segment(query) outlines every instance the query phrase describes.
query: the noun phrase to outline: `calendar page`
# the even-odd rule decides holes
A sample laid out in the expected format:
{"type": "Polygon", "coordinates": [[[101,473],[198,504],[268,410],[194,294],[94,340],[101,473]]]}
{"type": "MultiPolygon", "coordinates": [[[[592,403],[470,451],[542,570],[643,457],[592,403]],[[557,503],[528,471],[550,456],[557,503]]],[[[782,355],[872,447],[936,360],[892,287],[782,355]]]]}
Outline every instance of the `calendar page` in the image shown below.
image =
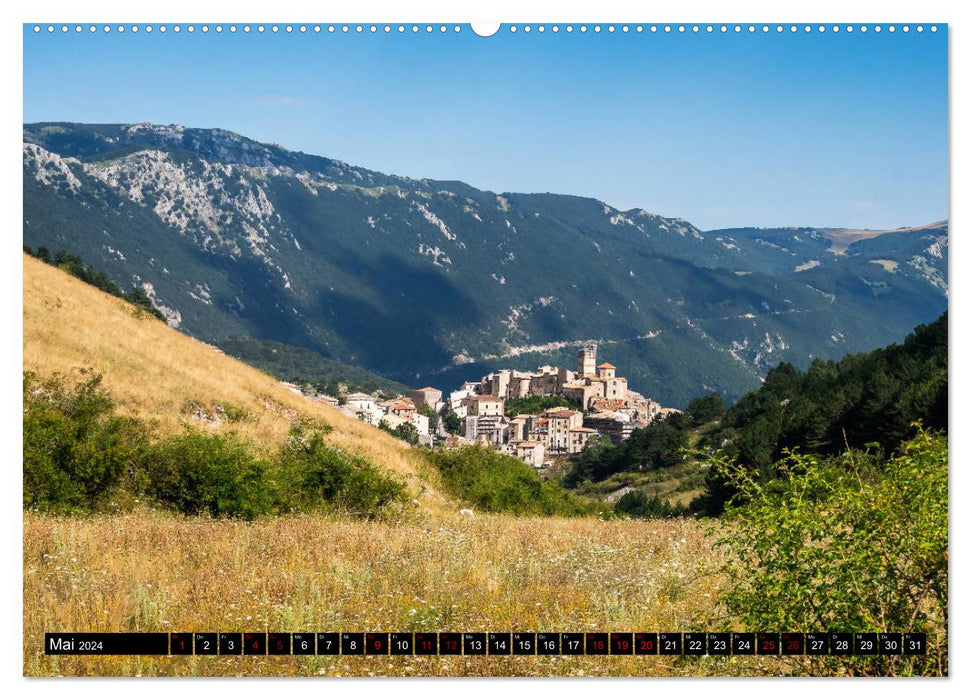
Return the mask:
{"type": "Polygon", "coordinates": [[[28,676],[690,676],[948,676],[948,371],[949,219],[948,24],[944,22],[329,22],[309,21],[98,22],[28,21],[23,25],[22,213],[23,327],[23,675],[28,676]]]}

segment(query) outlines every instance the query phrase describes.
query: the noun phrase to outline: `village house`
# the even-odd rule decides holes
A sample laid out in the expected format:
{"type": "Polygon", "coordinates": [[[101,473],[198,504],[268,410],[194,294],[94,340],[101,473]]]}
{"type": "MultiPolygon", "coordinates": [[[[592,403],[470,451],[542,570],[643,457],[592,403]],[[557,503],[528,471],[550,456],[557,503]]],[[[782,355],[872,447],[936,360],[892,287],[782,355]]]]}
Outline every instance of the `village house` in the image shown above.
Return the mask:
{"type": "Polygon", "coordinates": [[[381,407],[385,409],[385,412],[397,416],[410,420],[417,412],[417,408],[410,398],[403,398],[380,403],[381,407]]]}
{"type": "Polygon", "coordinates": [[[568,454],[579,454],[584,448],[592,437],[598,434],[597,430],[586,427],[571,428],[568,433],[568,446],[567,450],[568,454]]]}
{"type": "Polygon", "coordinates": [[[359,411],[358,417],[370,424],[377,426],[386,412],[378,405],[378,401],[375,397],[362,393],[352,393],[347,395],[346,400],[346,405],[359,411]]]}
{"type": "Polygon", "coordinates": [[[468,415],[473,416],[502,416],[504,412],[504,403],[503,399],[488,395],[473,396],[466,399],[465,402],[468,408],[468,415]]]}
{"type": "Polygon", "coordinates": [[[432,387],[425,387],[412,392],[412,400],[417,409],[420,410],[426,406],[437,412],[442,408],[442,392],[432,387]]]}
{"type": "Polygon", "coordinates": [[[618,444],[629,437],[634,428],[634,422],[627,414],[619,411],[600,411],[584,415],[583,426],[594,430],[598,433],[609,436],[614,443],[618,444]]]}
{"type": "Polygon", "coordinates": [[[501,445],[507,441],[509,433],[509,422],[503,415],[470,415],[465,419],[463,435],[468,439],[475,441],[483,441],[495,446],[501,445]]]}
{"type": "Polygon", "coordinates": [[[547,420],[546,447],[550,453],[569,453],[571,444],[570,430],[582,428],[583,418],[583,413],[566,407],[561,407],[545,411],[540,415],[547,420]]]}
{"type": "Polygon", "coordinates": [[[545,461],[545,448],[542,442],[523,441],[513,443],[509,443],[515,447],[515,456],[535,468],[539,468],[543,466],[545,461]]]}
{"type": "Polygon", "coordinates": [[[516,416],[509,421],[509,437],[510,441],[525,441],[529,432],[529,421],[534,417],[528,414],[521,414],[516,416]]]}

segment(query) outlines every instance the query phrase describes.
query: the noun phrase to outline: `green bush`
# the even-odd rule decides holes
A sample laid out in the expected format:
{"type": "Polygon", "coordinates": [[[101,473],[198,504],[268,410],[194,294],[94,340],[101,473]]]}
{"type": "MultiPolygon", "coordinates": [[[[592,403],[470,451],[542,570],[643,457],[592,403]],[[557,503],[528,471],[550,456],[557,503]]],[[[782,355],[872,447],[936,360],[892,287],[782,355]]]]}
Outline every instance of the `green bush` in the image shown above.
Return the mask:
{"type": "Polygon", "coordinates": [[[363,457],[326,444],[323,438],[324,432],[318,429],[307,430],[299,427],[294,429],[281,453],[279,482],[286,485],[290,508],[303,511],[328,508],[344,513],[371,518],[379,515],[388,506],[405,498],[407,493],[403,484],[382,474],[363,457]]]}
{"type": "Polygon", "coordinates": [[[459,433],[461,429],[461,420],[454,411],[451,411],[443,417],[443,428],[449,433],[454,435],[459,433]]]}
{"type": "Polygon", "coordinates": [[[657,495],[649,497],[641,490],[633,490],[624,494],[617,502],[614,507],[615,514],[624,515],[636,518],[649,519],[680,517],[687,515],[689,511],[680,503],[674,506],[667,501],[663,500],[657,495]]]}
{"type": "Polygon", "coordinates": [[[444,487],[452,495],[469,503],[474,507],[485,511],[509,513],[517,515],[554,515],[573,516],[590,514],[593,509],[578,497],[570,493],[554,482],[542,481],[533,469],[517,458],[497,452],[489,448],[476,445],[453,450],[429,449],[423,452],[442,474],[444,487]]]}
{"type": "Polygon", "coordinates": [[[744,629],[780,631],[926,631],[928,638],[927,656],[827,657],[784,657],[798,669],[808,673],[839,672],[860,675],[947,674],[948,554],[948,452],[946,436],[921,432],[890,459],[854,451],[827,458],[790,453],[774,466],[781,477],[763,484],[755,470],[740,467],[718,454],[712,464],[739,493],[725,513],[729,525],[720,544],[734,555],[726,570],[731,583],[723,602],[744,629]]]}
{"type": "Polygon", "coordinates": [[[95,506],[105,506],[122,486],[125,477],[132,476],[148,433],[144,426],[134,419],[115,415],[113,400],[103,387],[100,375],[83,378],[72,386],[66,385],[64,378],[56,374],[42,383],[33,373],[24,373],[23,390],[23,501],[25,507],[60,513],[73,512],[95,506]]]}
{"type": "Polygon", "coordinates": [[[699,426],[709,422],[721,419],[725,412],[725,406],[724,401],[721,395],[716,392],[694,399],[688,403],[685,412],[690,420],[692,426],[699,426]]]}
{"type": "Polygon", "coordinates": [[[243,517],[248,519],[278,512],[278,498],[267,478],[270,465],[255,455],[250,446],[244,443],[234,434],[207,434],[191,428],[184,434],[160,440],[149,449],[144,464],[149,484],[147,493],[160,503],[167,505],[186,515],[199,515],[243,517]]]}
{"type": "Polygon", "coordinates": [[[682,414],[676,413],[661,419],[656,419],[645,427],[634,429],[628,438],[615,447],[607,436],[600,436],[591,440],[580,454],[571,458],[572,465],[563,482],[568,486],[575,486],[587,480],[602,481],[616,473],[652,471],[683,463],[689,437],[682,414]]]}

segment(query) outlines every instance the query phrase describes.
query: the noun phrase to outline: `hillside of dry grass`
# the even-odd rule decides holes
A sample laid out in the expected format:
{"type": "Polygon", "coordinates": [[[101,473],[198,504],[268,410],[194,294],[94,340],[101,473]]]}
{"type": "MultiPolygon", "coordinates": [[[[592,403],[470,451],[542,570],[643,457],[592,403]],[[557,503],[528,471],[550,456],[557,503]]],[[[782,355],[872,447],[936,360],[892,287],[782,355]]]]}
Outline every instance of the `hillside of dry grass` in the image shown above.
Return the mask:
{"type": "Polygon", "coordinates": [[[80,371],[92,370],[103,375],[106,386],[119,403],[122,412],[157,422],[162,433],[176,433],[185,425],[203,426],[208,430],[233,430],[269,453],[284,440],[294,419],[319,420],[333,427],[327,441],[362,455],[405,482],[414,496],[425,508],[452,510],[454,505],[430,483],[435,479],[406,444],[373,427],[347,417],[331,407],[294,394],[270,376],[221,353],[173,329],[126,303],[24,254],[24,333],[23,338],[24,370],[46,376],[56,372],[75,379],[80,371]],[[245,412],[243,420],[218,424],[198,419],[193,407],[198,406],[204,415],[217,405],[230,405],[245,412]]]}

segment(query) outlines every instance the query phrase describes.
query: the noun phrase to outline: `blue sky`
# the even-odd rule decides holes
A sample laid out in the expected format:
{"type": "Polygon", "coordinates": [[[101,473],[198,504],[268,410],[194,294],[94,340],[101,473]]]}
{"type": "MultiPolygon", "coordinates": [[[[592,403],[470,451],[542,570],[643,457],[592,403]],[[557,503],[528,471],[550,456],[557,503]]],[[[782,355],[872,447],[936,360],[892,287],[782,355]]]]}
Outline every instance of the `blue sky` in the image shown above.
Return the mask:
{"type": "Polygon", "coordinates": [[[151,122],[227,128],[253,138],[395,174],[464,181],[491,191],[556,192],[596,197],[622,209],[637,207],[688,220],[701,227],[808,225],[889,228],[930,222],[947,216],[947,34],[944,25],[937,33],[746,33],[508,33],[482,39],[464,27],[460,34],[254,33],[36,33],[24,27],[24,121],[151,122]]]}

